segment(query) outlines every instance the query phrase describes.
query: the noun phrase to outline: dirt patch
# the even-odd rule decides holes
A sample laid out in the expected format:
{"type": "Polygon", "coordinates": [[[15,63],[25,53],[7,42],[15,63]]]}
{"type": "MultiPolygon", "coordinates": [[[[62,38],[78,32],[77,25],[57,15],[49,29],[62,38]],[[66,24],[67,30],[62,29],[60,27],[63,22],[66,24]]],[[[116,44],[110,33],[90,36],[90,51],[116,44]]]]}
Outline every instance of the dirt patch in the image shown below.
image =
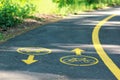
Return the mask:
{"type": "Polygon", "coordinates": [[[34,29],[43,25],[53,22],[55,22],[62,19],[62,17],[58,15],[53,15],[39,14],[35,14],[35,15],[30,17],[30,18],[25,19],[22,23],[10,28],[6,30],[0,30],[0,33],[3,33],[1,34],[0,35],[0,39],[1,37],[0,42],[1,43],[7,41],[9,39],[21,34],[34,29]]]}

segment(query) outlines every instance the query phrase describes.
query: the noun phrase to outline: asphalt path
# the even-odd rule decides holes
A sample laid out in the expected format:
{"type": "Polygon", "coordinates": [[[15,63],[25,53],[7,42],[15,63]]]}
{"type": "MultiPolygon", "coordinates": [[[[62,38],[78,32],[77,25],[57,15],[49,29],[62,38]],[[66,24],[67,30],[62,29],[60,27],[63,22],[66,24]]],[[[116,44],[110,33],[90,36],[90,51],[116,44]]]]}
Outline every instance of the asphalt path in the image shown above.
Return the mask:
{"type": "Polygon", "coordinates": [[[120,13],[120,7],[115,7],[117,8],[111,8],[103,10],[99,10],[91,12],[84,13],[80,15],[71,15],[62,20],[58,22],[52,23],[45,25],[41,26],[38,28],[30,31],[11,39],[4,43],[0,44],[0,80],[120,80],[119,71],[120,73],[119,67],[120,69],[120,13]],[[101,25],[101,26],[98,37],[101,44],[94,44],[92,37],[94,37],[93,34],[97,35],[93,31],[98,23],[102,21],[106,18],[112,15],[112,14],[116,14],[113,18],[112,16],[109,20],[103,21],[106,23],[102,24],[101,25]],[[101,45],[105,52],[108,56],[110,60],[107,61],[104,56],[104,53],[101,57],[102,51],[98,50],[96,50],[95,45],[101,45]],[[111,65],[115,64],[114,65],[118,67],[117,68],[111,65]],[[111,66],[107,66],[108,62],[111,66]],[[110,61],[111,59],[113,62],[112,64],[110,61]],[[116,75],[119,74],[118,76],[116,75]]]}

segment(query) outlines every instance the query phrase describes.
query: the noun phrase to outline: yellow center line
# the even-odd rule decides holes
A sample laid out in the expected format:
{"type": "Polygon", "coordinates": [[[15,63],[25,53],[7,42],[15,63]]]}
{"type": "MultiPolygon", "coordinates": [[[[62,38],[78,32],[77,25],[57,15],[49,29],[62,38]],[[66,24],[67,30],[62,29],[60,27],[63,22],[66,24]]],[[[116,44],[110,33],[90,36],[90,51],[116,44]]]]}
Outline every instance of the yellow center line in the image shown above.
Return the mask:
{"type": "Polygon", "coordinates": [[[103,24],[104,24],[109,20],[115,16],[117,16],[113,14],[113,15],[110,16],[99,22],[95,27],[92,34],[92,38],[93,44],[98,54],[103,61],[104,63],[113,74],[118,80],[120,80],[120,70],[118,66],[114,63],[104,50],[99,40],[99,32],[103,24]]]}

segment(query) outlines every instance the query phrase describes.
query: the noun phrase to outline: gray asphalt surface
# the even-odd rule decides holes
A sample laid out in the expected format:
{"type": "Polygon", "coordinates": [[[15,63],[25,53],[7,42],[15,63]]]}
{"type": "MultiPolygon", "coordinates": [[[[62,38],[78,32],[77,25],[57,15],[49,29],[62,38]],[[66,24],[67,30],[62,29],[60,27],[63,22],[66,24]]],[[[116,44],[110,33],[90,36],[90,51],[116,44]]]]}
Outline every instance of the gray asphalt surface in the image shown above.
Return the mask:
{"type": "Polygon", "coordinates": [[[115,7],[117,8],[110,8],[108,9],[85,13],[80,15],[72,15],[67,17],[63,20],[54,23],[48,24],[33,30],[13,38],[2,44],[0,44],[0,80],[117,80],[115,76],[112,73],[105,65],[99,56],[94,48],[92,40],[92,33],[94,28],[99,22],[100,21],[112,14],[119,14],[103,25],[103,27],[101,28],[99,37],[103,47],[107,53],[110,57],[120,69],[120,36],[119,38],[120,32],[120,17],[119,12],[120,14],[120,7],[115,7]],[[63,57],[68,56],[75,55],[75,53],[70,51],[76,48],[80,48],[84,50],[85,52],[81,55],[87,56],[91,56],[95,58],[99,61],[97,64],[88,66],[75,66],[64,64],[60,62],[60,58],[63,57]],[[22,47],[43,48],[51,49],[52,53],[51,54],[41,55],[35,55],[35,60],[39,60],[38,61],[32,64],[28,65],[21,61],[23,59],[27,59],[29,55],[19,53],[15,50],[22,47]]]}

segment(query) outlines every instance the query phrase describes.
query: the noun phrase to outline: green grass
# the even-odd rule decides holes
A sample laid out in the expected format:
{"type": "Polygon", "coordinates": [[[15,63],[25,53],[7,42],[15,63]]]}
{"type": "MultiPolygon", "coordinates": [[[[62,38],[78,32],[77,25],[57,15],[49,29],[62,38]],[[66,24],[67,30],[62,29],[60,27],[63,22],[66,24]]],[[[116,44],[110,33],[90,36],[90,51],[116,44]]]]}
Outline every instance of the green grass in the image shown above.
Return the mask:
{"type": "Polygon", "coordinates": [[[31,0],[31,4],[32,2],[36,7],[36,13],[48,14],[57,13],[57,4],[52,2],[52,0],[31,0]]]}

